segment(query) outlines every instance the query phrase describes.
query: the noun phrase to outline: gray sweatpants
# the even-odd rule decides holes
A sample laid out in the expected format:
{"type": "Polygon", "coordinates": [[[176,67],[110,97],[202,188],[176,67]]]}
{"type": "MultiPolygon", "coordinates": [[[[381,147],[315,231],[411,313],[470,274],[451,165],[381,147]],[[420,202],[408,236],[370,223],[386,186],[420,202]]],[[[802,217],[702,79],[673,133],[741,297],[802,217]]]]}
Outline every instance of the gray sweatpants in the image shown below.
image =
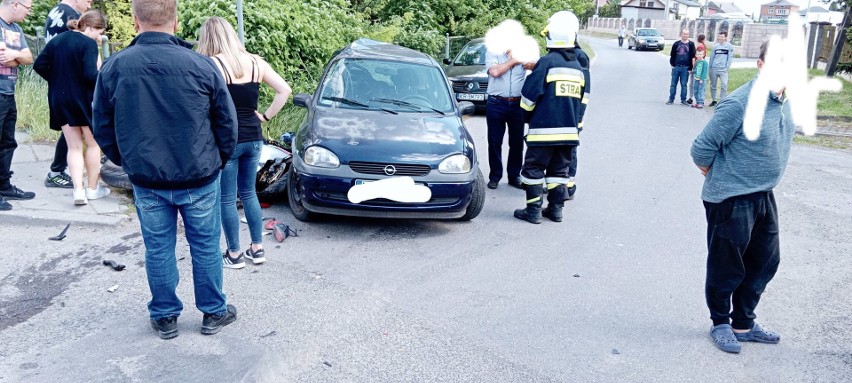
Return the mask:
{"type": "Polygon", "coordinates": [[[728,74],[727,70],[721,71],[710,68],[709,73],[710,88],[711,92],[711,97],[712,101],[720,101],[726,97],[727,93],[728,78],[728,74]],[[720,80],[721,84],[720,94],[718,100],[716,96],[717,86],[717,80],[720,80]]]}

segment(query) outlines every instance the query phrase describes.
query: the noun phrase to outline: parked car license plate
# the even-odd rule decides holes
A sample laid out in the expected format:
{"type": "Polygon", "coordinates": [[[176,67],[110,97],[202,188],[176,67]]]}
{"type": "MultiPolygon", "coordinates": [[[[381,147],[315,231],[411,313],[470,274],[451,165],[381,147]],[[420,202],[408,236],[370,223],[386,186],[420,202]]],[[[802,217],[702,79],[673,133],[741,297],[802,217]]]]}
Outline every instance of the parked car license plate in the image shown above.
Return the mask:
{"type": "MultiPolygon", "coordinates": [[[[378,180],[370,180],[360,179],[356,179],[354,185],[360,185],[376,181],[378,180]]],[[[415,182],[415,184],[420,185],[426,185],[425,183],[421,182],[415,182]]]]}
{"type": "Polygon", "coordinates": [[[481,93],[457,93],[457,100],[461,100],[482,101],[485,100],[485,94],[481,93]]]}

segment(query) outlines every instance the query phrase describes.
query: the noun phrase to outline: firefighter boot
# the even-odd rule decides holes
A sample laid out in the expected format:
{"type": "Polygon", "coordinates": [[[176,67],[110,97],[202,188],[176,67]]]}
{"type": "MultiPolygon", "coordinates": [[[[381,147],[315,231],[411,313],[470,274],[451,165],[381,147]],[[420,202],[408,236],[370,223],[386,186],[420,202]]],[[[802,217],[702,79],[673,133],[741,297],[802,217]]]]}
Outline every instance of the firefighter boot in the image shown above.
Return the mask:
{"type": "Polygon", "coordinates": [[[559,204],[549,203],[546,209],[542,213],[543,216],[548,218],[554,222],[562,222],[563,216],[562,212],[563,204],[559,204]]]}
{"type": "Polygon", "coordinates": [[[542,219],[542,195],[544,190],[542,185],[525,185],[526,191],[527,205],[525,209],[518,209],[514,211],[514,216],[519,219],[527,221],[534,224],[540,224],[542,219]]]}

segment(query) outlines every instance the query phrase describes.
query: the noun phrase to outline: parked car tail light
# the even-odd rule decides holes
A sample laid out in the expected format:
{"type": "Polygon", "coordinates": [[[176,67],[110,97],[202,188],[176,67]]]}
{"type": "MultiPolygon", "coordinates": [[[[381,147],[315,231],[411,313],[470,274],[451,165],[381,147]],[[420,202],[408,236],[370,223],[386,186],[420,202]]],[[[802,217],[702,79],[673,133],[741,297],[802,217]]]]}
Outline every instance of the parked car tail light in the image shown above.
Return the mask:
{"type": "Polygon", "coordinates": [[[468,173],[471,168],[471,163],[468,157],[464,155],[458,154],[457,155],[453,155],[445,159],[439,164],[438,169],[440,173],[451,174],[459,174],[468,173]]]}
{"type": "Polygon", "coordinates": [[[340,164],[339,158],[332,152],[322,147],[316,146],[311,146],[306,150],[304,160],[308,165],[326,168],[337,168],[340,164]]]}

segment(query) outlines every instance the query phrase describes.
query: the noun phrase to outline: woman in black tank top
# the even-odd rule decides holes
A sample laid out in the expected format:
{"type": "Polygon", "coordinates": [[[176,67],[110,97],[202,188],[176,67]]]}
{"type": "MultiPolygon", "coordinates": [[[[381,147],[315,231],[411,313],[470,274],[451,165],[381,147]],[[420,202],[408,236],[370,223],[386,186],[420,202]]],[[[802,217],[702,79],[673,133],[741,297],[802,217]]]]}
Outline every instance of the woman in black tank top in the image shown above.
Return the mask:
{"type": "Polygon", "coordinates": [[[223,255],[223,267],[238,269],[245,267],[245,257],[255,264],[265,263],[265,254],[262,243],[262,212],[256,195],[255,180],[263,139],[261,124],[270,120],[281,110],[292,92],[288,84],[261,58],[246,51],[238,39],[234,29],[224,18],[212,17],[205,21],[200,30],[198,52],[212,58],[224,77],[234,103],[238,118],[238,137],[236,149],[221,173],[221,210],[222,224],[228,248],[223,255]],[[239,238],[239,217],[236,206],[237,191],[242,202],[251,238],[251,246],[241,254],[239,238]],[[275,90],[275,96],[270,106],[263,112],[258,111],[259,86],[263,82],[275,90]]]}

